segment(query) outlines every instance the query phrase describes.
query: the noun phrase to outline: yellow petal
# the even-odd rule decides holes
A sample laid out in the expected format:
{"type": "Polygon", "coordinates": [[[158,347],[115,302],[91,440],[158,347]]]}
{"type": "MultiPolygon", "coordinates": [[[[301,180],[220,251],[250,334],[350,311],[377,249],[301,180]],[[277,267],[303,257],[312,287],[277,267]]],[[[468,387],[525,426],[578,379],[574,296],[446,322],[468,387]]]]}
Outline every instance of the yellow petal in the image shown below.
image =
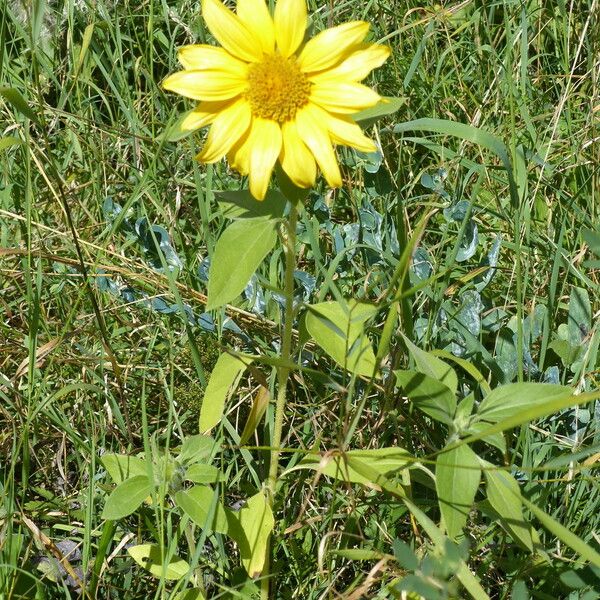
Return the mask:
{"type": "Polygon", "coordinates": [[[341,116],[336,116],[329,114],[327,117],[327,124],[331,138],[334,143],[352,147],[363,152],[375,152],[377,149],[375,143],[364,134],[361,129],[350,117],[341,116]]]}
{"type": "Polygon", "coordinates": [[[231,167],[243,175],[247,175],[249,171],[250,155],[251,147],[249,142],[252,125],[246,133],[231,149],[227,156],[227,159],[231,167]]]}
{"type": "Polygon", "coordinates": [[[275,163],[280,153],[282,144],[282,135],[280,126],[277,122],[260,118],[256,118],[253,122],[253,126],[249,143],[251,144],[250,153],[249,173],[250,193],[258,200],[263,200],[265,196],[275,163]]]}
{"type": "Polygon", "coordinates": [[[314,156],[324,176],[331,187],[340,187],[342,183],[341,175],[339,169],[336,156],[332,146],[328,131],[324,123],[326,123],[326,116],[325,111],[312,104],[308,104],[297,113],[296,118],[299,133],[302,139],[314,156]]]}
{"type": "Polygon", "coordinates": [[[315,74],[311,75],[309,79],[314,83],[327,83],[336,80],[341,80],[354,82],[358,82],[364,79],[374,69],[382,65],[390,54],[390,48],[386,46],[374,44],[369,44],[359,50],[354,51],[337,66],[315,74]]]}
{"type": "Polygon", "coordinates": [[[316,166],[314,157],[310,151],[306,146],[299,135],[297,125],[295,121],[288,121],[283,124],[282,129],[283,142],[282,151],[280,155],[280,162],[283,169],[295,185],[302,188],[313,187],[316,177],[316,166]]]}
{"type": "Polygon", "coordinates": [[[184,118],[181,124],[181,129],[184,131],[190,131],[204,127],[212,122],[220,111],[227,107],[229,101],[223,101],[219,102],[202,102],[184,118]]]}
{"type": "Polygon", "coordinates": [[[219,0],[202,0],[202,11],[204,19],[209,29],[216,39],[226,50],[238,58],[251,62],[259,61],[262,55],[262,50],[260,45],[255,38],[241,22],[239,18],[231,11],[224,6],[219,0]]]}
{"type": "Polygon", "coordinates": [[[273,20],[266,5],[264,0],[238,0],[237,5],[237,14],[239,19],[248,31],[252,33],[261,47],[264,53],[271,54],[274,52],[275,40],[275,34],[273,20]]]}
{"type": "Polygon", "coordinates": [[[186,97],[198,100],[209,100],[214,101],[231,99],[245,91],[247,84],[246,80],[220,70],[189,70],[175,73],[166,78],[162,85],[164,89],[175,92],[186,97]]]}
{"type": "Polygon", "coordinates": [[[274,17],[276,42],[280,53],[285,57],[289,57],[298,49],[304,38],[307,24],[307,13],[306,0],[278,0],[275,7],[274,17]]]}
{"type": "Polygon", "coordinates": [[[246,132],[250,126],[251,118],[251,113],[250,106],[245,100],[241,99],[234,103],[229,107],[219,113],[214,120],[210,130],[204,147],[200,154],[197,155],[196,159],[206,163],[212,163],[221,159],[246,132]]]}
{"type": "Polygon", "coordinates": [[[206,69],[219,70],[223,70],[243,78],[247,75],[248,65],[234,57],[222,48],[201,44],[189,45],[181,47],[178,52],[178,58],[180,62],[186,70],[202,70],[206,69]]]}
{"type": "Polygon", "coordinates": [[[361,21],[353,21],[323,31],[307,42],[298,58],[301,69],[306,73],[320,71],[333,66],[345,58],[349,48],[358,44],[363,41],[369,30],[369,24],[361,21]]]}
{"type": "Polygon", "coordinates": [[[373,106],[379,102],[380,96],[376,92],[364,85],[357,83],[328,83],[326,84],[313,85],[311,90],[310,101],[316,103],[328,111],[337,113],[348,114],[352,114],[373,106]]]}

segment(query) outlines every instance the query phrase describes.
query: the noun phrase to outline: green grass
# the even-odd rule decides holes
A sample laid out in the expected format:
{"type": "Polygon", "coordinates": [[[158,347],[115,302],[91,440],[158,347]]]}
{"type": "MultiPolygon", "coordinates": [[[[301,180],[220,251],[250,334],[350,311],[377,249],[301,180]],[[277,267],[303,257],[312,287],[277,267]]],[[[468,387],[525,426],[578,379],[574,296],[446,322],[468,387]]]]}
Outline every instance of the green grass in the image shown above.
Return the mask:
{"type": "MultiPolygon", "coordinates": [[[[278,289],[284,260],[279,249],[261,266],[259,282],[265,294],[265,315],[256,316],[248,299],[215,316],[215,334],[187,321],[185,306],[202,315],[207,285],[197,273],[226,224],[213,192],[245,186],[224,162],[206,167],[194,162],[202,133],[171,144],[160,135],[190,103],[160,89],[161,80],[176,69],[176,48],[187,43],[210,41],[196,2],[98,2],[3,0],[0,4],[0,87],[17,89],[28,107],[9,95],[0,99],[0,145],[0,594],[9,597],[18,571],[39,581],[39,598],[77,598],[80,591],[65,578],[44,575],[42,557],[51,557],[62,540],[74,540],[81,555],[70,563],[85,582],[87,598],[174,598],[173,584],[151,577],[128,556],[125,545],[154,541],[186,555],[212,599],[236,586],[237,555],[225,537],[186,530],[168,507],[148,507],[114,525],[99,516],[113,484],[99,460],[104,453],[151,453],[151,448],[176,448],[186,436],[197,433],[199,407],[207,379],[221,347],[251,347],[253,352],[272,353],[282,315],[272,289],[278,289]],[[170,271],[168,249],[156,253],[156,236],[135,234],[139,218],[164,228],[183,268],[170,271]],[[172,307],[171,313],[149,308],[142,294],[172,307]],[[243,330],[243,339],[223,327],[231,319],[243,330]],[[123,209],[117,216],[106,210],[107,198],[123,209]],[[105,292],[106,275],[116,288],[105,292]]],[[[315,30],[351,19],[368,19],[374,40],[384,40],[394,49],[390,60],[370,79],[381,94],[405,98],[402,108],[370,131],[380,139],[385,160],[375,175],[351,166],[352,154],[345,152],[345,187],[331,194],[320,182],[301,219],[299,267],[319,282],[307,300],[316,302],[342,295],[375,300],[386,290],[401,251],[426,213],[432,212],[419,243],[432,267],[426,276],[411,275],[403,290],[422,282],[421,288],[402,300],[401,330],[427,349],[461,350],[491,384],[544,379],[551,367],[561,383],[583,391],[597,390],[600,376],[600,271],[585,263],[594,258],[581,233],[600,224],[600,4],[595,0],[558,0],[432,2],[373,0],[369,2],[309,2],[315,30]],[[460,122],[492,134],[503,144],[514,167],[513,189],[498,155],[455,136],[413,129],[394,134],[394,125],[425,118],[460,122]],[[382,262],[374,262],[362,230],[356,248],[337,249],[334,232],[350,236],[343,224],[365,222],[364,199],[382,216],[382,262]],[[499,235],[502,240],[496,272],[481,293],[477,319],[498,322],[477,326],[465,316],[481,276],[475,273],[499,235]],[[474,255],[460,261],[460,242],[472,219],[480,232],[474,255]],[[471,201],[470,215],[456,221],[444,218],[444,208],[461,200],[471,201]],[[442,167],[448,175],[436,192],[422,183],[442,167]],[[560,343],[582,329],[579,357],[560,343]],[[590,315],[578,305],[579,293],[590,299],[590,315]],[[390,243],[392,227],[401,247],[390,243]]],[[[427,536],[401,503],[390,495],[299,471],[283,481],[278,504],[273,568],[279,598],[393,598],[388,586],[407,572],[397,561],[353,560],[338,551],[363,547],[391,556],[394,539],[407,541],[420,559],[433,551],[427,536]]],[[[306,364],[321,371],[293,375],[283,462],[300,460],[298,450],[397,446],[427,457],[444,445],[443,428],[401,402],[389,384],[364,388],[318,354],[306,364]]],[[[524,495],[596,549],[600,507],[596,470],[600,442],[597,412],[593,403],[506,433],[508,451],[494,456],[496,464],[514,465],[524,495]]],[[[509,598],[518,579],[537,598],[569,597],[570,588],[556,578],[577,564],[578,556],[532,519],[548,557],[526,553],[481,505],[468,522],[469,565],[490,597],[509,598]]],[[[226,505],[252,495],[267,475],[268,461],[264,449],[235,449],[259,381],[273,390],[274,375],[266,365],[247,378],[227,406],[228,422],[215,434],[224,444],[218,461],[228,473],[226,505]]],[[[413,500],[436,522],[440,519],[434,492],[422,482],[413,482],[413,500]]],[[[399,336],[392,336],[390,364],[401,368],[409,363],[399,336]]],[[[268,447],[271,424],[248,443],[268,447]]],[[[383,317],[369,331],[377,343],[383,317]]],[[[600,583],[586,572],[597,594],[600,583]]]]}

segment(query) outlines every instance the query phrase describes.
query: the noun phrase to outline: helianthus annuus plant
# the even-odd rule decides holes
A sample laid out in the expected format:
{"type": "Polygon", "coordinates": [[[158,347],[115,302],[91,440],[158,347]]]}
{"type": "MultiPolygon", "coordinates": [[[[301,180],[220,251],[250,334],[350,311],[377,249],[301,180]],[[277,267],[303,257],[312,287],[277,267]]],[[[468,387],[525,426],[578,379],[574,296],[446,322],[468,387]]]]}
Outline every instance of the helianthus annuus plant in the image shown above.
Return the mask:
{"type": "Polygon", "coordinates": [[[248,175],[251,194],[258,200],[264,199],[273,169],[277,161],[295,186],[305,189],[314,185],[318,166],[330,187],[339,187],[342,179],[333,145],[345,145],[364,152],[372,152],[377,148],[350,116],[375,105],[382,99],[377,93],[360,82],[389,56],[389,47],[364,41],[369,31],[369,23],[353,21],[322,31],[306,42],[307,20],[306,0],[278,0],[272,16],[264,0],[238,0],[236,14],[217,0],[202,0],[203,16],[209,29],[222,47],[201,44],[185,46],[179,50],[179,59],[184,69],[168,77],[163,83],[164,88],[201,102],[180,124],[184,132],[211,125],[204,148],[197,157],[202,162],[213,163],[226,156],[233,167],[243,175],[248,175]]]}
{"type": "MultiPolygon", "coordinates": [[[[272,433],[269,472],[264,488],[248,501],[253,517],[241,521],[262,523],[260,531],[249,531],[254,550],[244,566],[251,578],[262,573],[262,599],[269,598],[269,537],[274,521],[272,506],[277,489],[278,469],[288,381],[294,358],[292,328],[295,316],[294,285],[296,230],[300,194],[292,188],[309,188],[315,184],[318,167],[331,188],[343,184],[334,147],[341,144],[367,153],[377,150],[374,142],[366,137],[351,115],[377,105],[382,97],[361,82],[388,58],[390,51],[386,46],[365,42],[370,25],[362,21],[353,21],[325,30],[306,41],[308,18],[305,0],[278,0],[272,15],[264,0],[238,0],[235,14],[217,0],[202,0],[203,15],[209,30],[222,47],[201,44],[185,46],[178,51],[183,70],[168,77],[162,87],[200,102],[179,122],[179,129],[184,132],[210,126],[204,147],[197,157],[201,162],[212,163],[226,157],[232,167],[249,178],[250,193],[257,201],[265,198],[273,170],[277,164],[287,176],[282,178],[290,202],[286,220],[281,213],[271,217],[239,219],[228,227],[218,240],[211,258],[208,287],[208,309],[216,308],[231,301],[240,294],[254,271],[279,238],[283,240],[285,255],[285,272],[282,283],[285,301],[277,375],[277,393],[272,433]]],[[[211,407],[212,376],[217,382],[215,389],[229,389],[218,377],[231,377],[241,365],[224,355],[213,371],[201,409],[200,429],[203,434],[216,425],[220,417],[211,407]]]]}

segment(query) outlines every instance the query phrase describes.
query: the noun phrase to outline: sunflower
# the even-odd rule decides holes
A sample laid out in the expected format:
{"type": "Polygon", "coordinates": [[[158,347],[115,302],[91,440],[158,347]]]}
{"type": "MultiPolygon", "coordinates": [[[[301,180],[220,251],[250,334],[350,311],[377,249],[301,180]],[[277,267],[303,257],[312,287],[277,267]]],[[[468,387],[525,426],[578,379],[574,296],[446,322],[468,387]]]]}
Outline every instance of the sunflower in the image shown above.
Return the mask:
{"type": "Polygon", "coordinates": [[[226,156],[233,167],[243,175],[248,175],[252,195],[260,201],[264,198],[273,169],[277,161],[293,183],[303,189],[314,185],[318,166],[330,187],[339,187],[343,183],[333,145],[345,145],[364,152],[376,151],[375,145],[352,119],[351,115],[377,104],[381,98],[375,91],[360,83],[371,71],[386,60],[390,52],[386,46],[364,42],[369,30],[369,23],[353,21],[325,30],[306,42],[307,12],[305,0],[278,0],[272,17],[264,0],[238,0],[235,14],[218,0],[202,0],[202,11],[207,27],[222,47],[201,44],[182,47],[177,54],[184,70],[174,73],[163,82],[163,88],[200,102],[182,121],[182,130],[189,131],[211,125],[206,142],[197,159],[205,163],[213,163],[226,156]]]}

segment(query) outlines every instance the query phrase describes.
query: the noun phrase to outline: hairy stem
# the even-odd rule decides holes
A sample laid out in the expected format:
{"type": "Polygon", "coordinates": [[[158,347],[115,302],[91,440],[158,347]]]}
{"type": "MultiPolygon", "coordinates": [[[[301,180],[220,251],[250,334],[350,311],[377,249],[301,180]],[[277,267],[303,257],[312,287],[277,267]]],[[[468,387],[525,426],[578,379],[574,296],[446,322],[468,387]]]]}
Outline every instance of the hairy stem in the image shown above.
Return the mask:
{"type": "MultiPolygon", "coordinates": [[[[267,486],[268,499],[271,506],[273,506],[276,488],[281,446],[281,442],[287,395],[287,387],[290,371],[289,365],[291,360],[294,307],[294,272],[296,264],[295,248],[296,240],[296,230],[298,215],[295,202],[290,202],[291,206],[287,224],[287,235],[284,243],[285,259],[284,293],[285,299],[285,309],[281,350],[281,355],[283,366],[278,369],[277,376],[277,392],[269,471],[267,486]]],[[[268,551],[262,579],[261,592],[261,599],[266,600],[270,597],[269,592],[270,552],[268,551]]]]}

